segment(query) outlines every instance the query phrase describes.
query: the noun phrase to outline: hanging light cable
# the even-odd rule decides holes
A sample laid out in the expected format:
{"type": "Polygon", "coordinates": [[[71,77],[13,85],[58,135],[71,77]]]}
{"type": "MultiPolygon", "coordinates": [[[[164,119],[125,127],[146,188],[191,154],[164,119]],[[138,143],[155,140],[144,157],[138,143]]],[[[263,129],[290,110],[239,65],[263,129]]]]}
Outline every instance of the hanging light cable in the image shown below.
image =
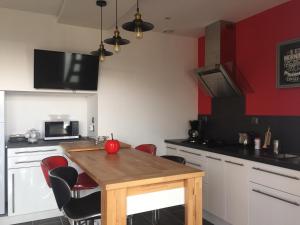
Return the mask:
{"type": "Polygon", "coordinates": [[[130,41],[126,39],[123,39],[120,35],[120,33],[118,27],[118,0],[116,0],[116,25],[114,33],[114,36],[111,38],[104,40],[105,43],[110,45],[114,45],[114,50],[116,53],[120,52],[121,47],[119,46],[124,45],[126,45],[130,43],[130,41]]]}
{"type": "Polygon", "coordinates": [[[106,6],[106,1],[102,0],[97,0],[96,5],[100,7],[101,9],[101,41],[100,45],[98,50],[91,52],[92,55],[99,56],[99,58],[101,62],[105,61],[105,57],[113,55],[113,53],[109,51],[108,51],[104,48],[103,39],[103,15],[102,8],[106,6]]]}
{"type": "Polygon", "coordinates": [[[136,34],[136,38],[138,39],[142,39],[143,37],[143,32],[149,31],[153,29],[154,27],[154,25],[148,22],[144,22],[141,18],[142,16],[139,10],[139,0],[137,0],[137,12],[136,12],[134,20],[132,22],[128,22],[124,24],[123,24],[122,28],[126,30],[131,32],[135,32],[136,34]]]}

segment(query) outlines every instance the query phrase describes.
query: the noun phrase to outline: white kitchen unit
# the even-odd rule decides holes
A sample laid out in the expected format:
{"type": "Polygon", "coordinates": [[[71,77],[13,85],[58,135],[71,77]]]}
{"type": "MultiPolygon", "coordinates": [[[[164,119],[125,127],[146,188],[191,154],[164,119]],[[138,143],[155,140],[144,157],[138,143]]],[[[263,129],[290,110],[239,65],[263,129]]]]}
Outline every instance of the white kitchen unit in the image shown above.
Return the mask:
{"type": "Polygon", "coordinates": [[[250,195],[250,225],[295,225],[300,223],[300,197],[295,195],[294,195],[261,185],[253,183],[250,183],[249,189],[250,195]]]}
{"type": "Polygon", "coordinates": [[[293,225],[298,224],[300,220],[300,171],[297,171],[276,166],[269,165],[220,154],[212,153],[208,151],[184,147],[173,144],[166,144],[167,154],[181,156],[186,159],[187,165],[204,170],[205,174],[203,189],[204,209],[204,217],[217,225],[231,224],[232,225],[293,225]]]}
{"type": "Polygon", "coordinates": [[[8,189],[8,216],[15,216],[33,213],[39,213],[51,210],[57,210],[57,215],[60,215],[55,200],[52,190],[48,186],[43,175],[40,165],[41,160],[47,157],[55,155],[62,155],[62,149],[58,146],[45,146],[41,147],[15,148],[7,148],[8,189]]]}
{"type": "Polygon", "coordinates": [[[248,223],[248,191],[247,192],[248,186],[248,179],[249,181],[248,170],[249,170],[248,161],[232,157],[223,157],[224,161],[225,195],[226,201],[225,199],[226,205],[225,209],[226,211],[226,215],[225,220],[231,224],[238,225],[247,225],[248,223]]]}

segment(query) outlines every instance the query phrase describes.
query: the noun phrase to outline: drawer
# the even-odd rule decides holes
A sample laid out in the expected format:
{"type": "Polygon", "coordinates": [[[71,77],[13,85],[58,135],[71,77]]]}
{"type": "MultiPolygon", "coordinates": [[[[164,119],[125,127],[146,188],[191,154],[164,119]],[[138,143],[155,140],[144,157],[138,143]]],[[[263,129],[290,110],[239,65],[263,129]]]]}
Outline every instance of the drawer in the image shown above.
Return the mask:
{"type": "Polygon", "coordinates": [[[252,164],[251,165],[250,172],[249,177],[250,175],[250,181],[251,181],[255,183],[260,184],[279,190],[292,194],[300,196],[300,172],[292,170],[274,166],[272,166],[260,163],[254,163],[252,164]]]}
{"type": "Polygon", "coordinates": [[[63,154],[54,153],[51,154],[45,155],[36,155],[26,156],[12,157],[8,158],[7,163],[7,168],[10,169],[22,168],[33,167],[39,167],[42,160],[45,158],[49,157],[50,156],[61,155],[63,154]]]}
{"type": "Polygon", "coordinates": [[[300,218],[300,197],[276,190],[260,185],[254,184],[250,182],[250,186],[249,195],[250,199],[249,204],[249,225],[292,225],[299,224],[300,218]]]}
{"type": "Polygon", "coordinates": [[[175,155],[176,157],[177,153],[177,148],[178,146],[170,144],[167,144],[166,147],[166,154],[169,155],[175,155]]]}
{"type": "Polygon", "coordinates": [[[36,147],[18,148],[8,148],[7,151],[7,157],[18,157],[22,156],[39,155],[57,154],[61,154],[62,150],[60,146],[43,146],[41,147],[36,147]]]}
{"type": "Polygon", "coordinates": [[[200,150],[190,148],[179,146],[178,147],[178,155],[182,156],[183,157],[188,161],[191,160],[195,161],[199,160],[203,160],[204,158],[204,152],[200,150]]]}

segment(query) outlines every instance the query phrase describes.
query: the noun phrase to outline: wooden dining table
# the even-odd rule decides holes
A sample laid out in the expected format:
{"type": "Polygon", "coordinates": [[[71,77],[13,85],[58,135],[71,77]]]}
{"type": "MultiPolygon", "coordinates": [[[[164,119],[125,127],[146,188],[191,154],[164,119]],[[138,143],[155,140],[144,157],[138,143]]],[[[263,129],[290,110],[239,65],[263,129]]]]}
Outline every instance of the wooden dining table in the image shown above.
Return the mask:
{"type": "Polygon", "coordinates": [[[169,160],[132,149],[129,145],[122,143],[122,147],[117,154],[109,155],[99,147],[92,143],[84,143],[83,142],[61,144],[66,156],[71,160],[80,166],[82,170],[98,183],[101,190],[101,224],[106,225],[126,225],[128,214],[140,212],[144,210],[153,210],[157,208],[179,204],[185,204],[185,225],[202,225],[202,179],[204,172],[169,160]]]}

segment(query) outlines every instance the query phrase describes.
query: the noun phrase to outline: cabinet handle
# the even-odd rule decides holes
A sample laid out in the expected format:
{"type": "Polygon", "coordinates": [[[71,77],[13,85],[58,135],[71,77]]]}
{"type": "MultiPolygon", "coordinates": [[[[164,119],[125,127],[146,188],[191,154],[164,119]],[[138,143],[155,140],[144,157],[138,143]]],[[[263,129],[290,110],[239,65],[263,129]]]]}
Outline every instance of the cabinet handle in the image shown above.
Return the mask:
{"type": "Polygon", "coordinates": [[[288,200],[272,195],[268,193],[266,193],[262,191],[256,189],[252,189],[252,191],[266,196],[282,201],[296,206],[300,206],[300,204],[297,202],[292,201],[288,200]]]}
{"type": "Polygon", "coordinates": [[[219,161],[223,161],[219,158],[218,158],[210,156],[206,156],[207,158],[219,161]]]}
{"type": "Polygon", "coordinates": [[[185,150],[181,150],[180,148],[180,151],[190,154],[199,156],[203,156],[202,155],[198,153],[193,153],[185,150]]]}
{"type": "Polygon", "coordinates": [[[12,174],[12,213],[15,213],[15,176],[16,175],[12,174]]]}
{"type": "Polygon", "coordinates": [[[186,161],[188,162],[185,163],[189,164],[200,167],[203,167],[199,164],[198,164],[186,161]]]}
{"type": "Polygon", "coordinates": [[[20,161],[14,163],[16,164],[25,164],[32,163],[41,162],[41,160],[33,160],[29,161],[20,161]]]}
{"type": "Polygon", "coordinates": [[[225,160],[225,162],[231,164],[240,166],[244,166],[244,164],[240,163],[238,163],[230,161],[225,160]]]}
{"type": "Polygon", "coordinates": [[[167,146],[167,148],[172,150],[176,150],[176,148],[167,146]]]}
{"type": "Polygon", "coordinates": [[[272,171],[267,170],[256,167],[252,167],[252,169],[263,172],[271,174],[276,175],[283,177],[284,177],[296,180],[300,180],[300,178],[298,177],[287,175],[279,173],[272,171]]]}
{"type": "Polygon", "coordinates": [[[56,149],[51,149],[49,150],[43,150],[29,151],[25,151],[15,152],[15,154],[19,154],[32,153],[36,153],[49,152],[53,152],[58,150],[56,149]]]}

